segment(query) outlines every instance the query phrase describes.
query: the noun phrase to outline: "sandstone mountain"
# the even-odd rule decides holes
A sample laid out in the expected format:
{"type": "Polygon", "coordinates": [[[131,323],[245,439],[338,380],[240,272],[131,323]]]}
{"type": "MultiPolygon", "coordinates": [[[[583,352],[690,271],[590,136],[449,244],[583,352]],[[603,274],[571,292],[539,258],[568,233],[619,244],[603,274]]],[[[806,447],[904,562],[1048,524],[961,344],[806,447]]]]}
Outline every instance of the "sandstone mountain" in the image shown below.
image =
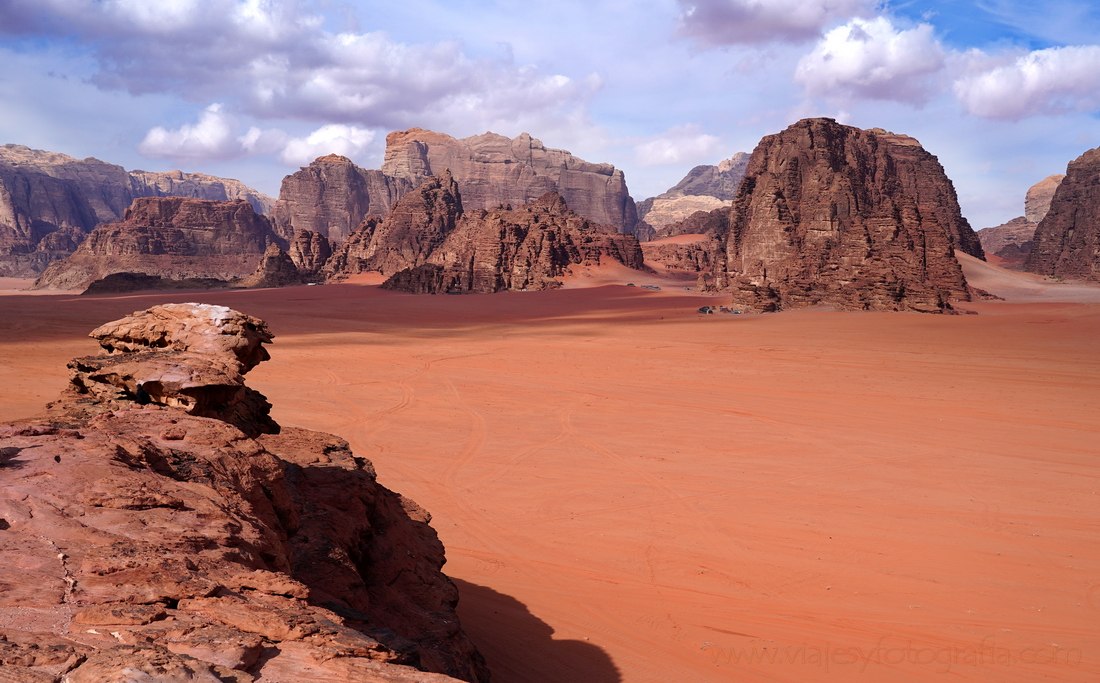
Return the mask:
{"type": "Polygon", "coordinates": [[[0,276],[31,277],[41,272],[51,262],[72,253],[87,233],[100,223],[119,220],[135,197],[170,195],[222,200],[246,199],[260,212],[271,205],[272,200],[234,180],[178,172],[154,173],[142,171],[128,172],[121,167],[91,158],[80,160],[58,153],[36,150],[17,145],[2,145],[0,149],[0,276]]]}
{"type": "Polygon", "coordinates": [[[623,232],[631,232],[637,220],[635,203],[629,194],[623,173],[610,164],[586,162],[563,150],[548,148],[525,132],[513,139],[492,132],[461,139],[421,129],[389,133],[382,171],[385,175],[419,184],[423,179],[449,170],[459,185],[466,211],[527,204],[552,191],[559,193],[573,210],[594,223],[609,225],[623,232]]]}
{"type": "Polygon", "coordinates": [[[1047,276],[1071,279],[1100,280],[1100,147],[1086,152],[1069,164],[1064,178],[1057,187],[1048,211],[1039,224],[1034,237],[1034,244],[1026,264],[1027,271],[1047,276]]]}
{"type": "Polygon", "coordinates": [[[91,283],[112,273],[127,272],[154,275],[171,280],[206,278],[228,281],[251,275],[269,243],[278,241],[267,218],[257,214],[246,200],[218,201],[176,198],[140,198],[135,200],[122,221],[100,225],[80,245],[72,255],[51,265],[39,278],[35,286],[41,288],[82,289],[91,283]]]}
{"type": "Polygon", "coordinates": [[[1022,270],[1033,245],[1033,238],[1039,223],[1048,211],[1055,192],[1064,175],[1052,175],[1033,185],[1027,192],[1025,202],[1025,215],[1013,219],[999,226],[981,229],[977,232],[986,256],[995,256],[1001,266],[1012,269],[1022,270]]]}
{"type": "Polygon", "coordinates": [[[388,177],[382,171],[362,169],[345,157],[332,154],[317,159],[308,166],[284,178],[273,215],[276,230],[288,241],[301,230],[309,230],[323,235],[332,243],[342,242],[368,217],[382,218],[387,215],[401,196],[416,185],[407,179],[388,177]]]}
{"type": "Polygon", "coordinates": [[[283,287],[303,284],[305,280],[290,256],[273,241],[267,247],[254,273],[241,280],[241,286],[252,288],[270,288],[283,287]]]}
{"type": "Polygon", "coordinates": [[[756,310],[772,310],[821,304],[850,309],[949,311],[951,299],[969,299],[969,290],[953,250],[958,249],[981,258],[983,252],[975,234],[961,214],[953,186],[936,159],[913,138],[876,129],[863,130],[839,124],[831,119],[806,119],[762,140],[754,151],[730,213],[727,230],[721,236],[715,286],[732,291],[734,304],[756,310]]]}
{"type": "Polygon", "coordinates": [[[638,203],[638,218],[651,228],[653,236],[670,236],[661,230],[674,223],[682,221],[698,211],[708,211],[729,206],[736,194],[747,167],[750,155],[741,151],[716,165],[695,166],[678,184],[661,194],[638,203]]]}
{"type": "Polygon", "coordinates": [[[288,254],[302,277],[308,280],[314,280],[319,278],[325,264],[332,255],[332,250],[328,239],[319,233],[310,230],[302,229],[297,232],[290,241],[288,247],[288,254]]]}
{"type": "Polygon", "coordinates": [[[463,632],[455,612],[458,591],[440,571],[445,554],[424,510],[378,483],[373,467],[335,436],[274,424],[263,397],[243,384],[243,375],[268,356],[262,345],[273,339],[263,322],[223,307],[175,303],[140,312],[93,331],[104,353],[71,361],[72,385],[46,416],[0,426],[0,561],[6,569],[0,601],[0,674],[4,681],[305,681],[436,682],[489,680],[483,660],[463,632]]]}
{"type": "Polygon", "coordinates": [[[560,285],[558,278],[566,274],[572,266],[598,265],[605,260],[618,262],[635,269],[643,268],[643,258],[636,238],[607,226],[595,225],[571,210],[559,194],[551,192],[519,208],[471,211],[463,215],[439,246],[433,249],[423,265],[416,265],[397,273],[384,283],[383,287],[418,293],[490,293],[506,290],[540,290],[560,285]]]}

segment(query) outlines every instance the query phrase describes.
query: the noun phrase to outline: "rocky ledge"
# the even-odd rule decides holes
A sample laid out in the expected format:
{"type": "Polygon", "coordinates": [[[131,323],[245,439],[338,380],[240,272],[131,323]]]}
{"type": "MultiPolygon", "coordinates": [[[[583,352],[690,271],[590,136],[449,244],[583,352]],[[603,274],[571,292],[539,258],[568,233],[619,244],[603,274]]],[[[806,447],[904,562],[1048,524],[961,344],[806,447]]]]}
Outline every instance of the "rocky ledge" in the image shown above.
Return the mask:
{"type": "Polygon", "coordinates": [[[372,465],[335,436],[275,424],[262,395],[244,386],[243,375],[269,357],[263,345],[274,339],[262,321],[223,307],[179,303],[156,307],[95,329],[103,353],[71,362],[72,384],[45,416],[0,426],[0,562],[7,570],[0,585],[0,681],[400,681],[489,680],[484,662],[461,628],[456,615],[457,590],[441,572],[445,554],[424,509],[378,484],[372,465]]]}

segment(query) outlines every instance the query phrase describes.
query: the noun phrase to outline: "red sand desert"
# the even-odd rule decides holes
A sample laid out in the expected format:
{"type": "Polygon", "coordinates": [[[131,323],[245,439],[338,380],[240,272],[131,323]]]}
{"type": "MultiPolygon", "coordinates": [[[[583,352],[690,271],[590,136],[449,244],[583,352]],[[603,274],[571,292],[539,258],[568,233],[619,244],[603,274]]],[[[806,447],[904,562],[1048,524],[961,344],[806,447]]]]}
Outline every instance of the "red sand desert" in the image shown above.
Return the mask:
{"type": "Polygon", "coordinates": [[[496,681],[1100,681],[1100,289],[1051,283],[966,260],[970,282],[1008,300],[967,304],[979,316],[805,311],[760,316],[698,315],[697,307],[723,301],[687,292],[674,282],[659,292],[613,284],[618,274],[585,273],[587,287],[543,293],[424,297],[387,292],[362,283],[256,291],[90,297],[8,295],[0,298],[0,419],[37,414],[66,382],[66,360],[95,350],[86,333],[100,323],[161,302],[194,300],[227,305],[266,319],[277,336],[270,361],[248,376],[250,385],[269,395],[278,421],[338,433],[375,463],[383,483],[428,507],[449,555],[446,571],[461,587],[463,624],[489,660],[496,681]]]}

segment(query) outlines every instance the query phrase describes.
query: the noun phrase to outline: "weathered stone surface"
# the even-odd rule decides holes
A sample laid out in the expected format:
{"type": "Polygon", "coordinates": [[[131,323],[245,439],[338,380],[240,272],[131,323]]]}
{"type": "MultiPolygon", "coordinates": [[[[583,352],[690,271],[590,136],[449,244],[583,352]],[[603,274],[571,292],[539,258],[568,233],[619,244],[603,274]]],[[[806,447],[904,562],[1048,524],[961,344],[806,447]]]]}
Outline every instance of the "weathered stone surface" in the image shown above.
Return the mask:
{"type": "Polygon", "coordinates": [[[620,233],[610,226],[597,225],[571,211],[559,194],[551,192],[531,203],[515,209],[468,211],[421,265],[414,265],[393,275],[383,287],[418,293],[467,292],[490,293],[505,290],[537,290],[559,286],[561,277],[574,265],[599,264],[604,259],[617,261],[631,268],[643,268],[643,258],[636,237],[620,233]]]}
{"type": "Polygon", "coordinates": [[[609,225],[626,232],[632,231],[637,219],[636,207],[628,191],[623,173],[610,164],[585,162],[566,151],[544,147],[542,142],[524,133],[512,139],[491,132],[458,140],[442,133],[419,129],[389,133],[382,172],[390,177],[405,179],[417,185],[426,178],[449,170],[459,185],[466,211],[527,204],[552,191],[557,191],[574,211],[595,223],[609,225]]]}
{"type": "Polygon", "coordinates": [[[1071,279],[1100,280],[1100,147],[1086,152],[1069,164],[1064,178],[1057,187],[1048,212],[1039,224],[1034,237],[1034,244],[1026,264],[1028,271],[1048,276],[1071,279]]]}
{"type": "Polygon", "coordinates": [[[225,202],[175,198],[141,198],[135,200],[122,221],[101,225],[92,232],[71,256],[50,266],[34,285],[41,288],[81,289],[111,273],[124,272],[144,273],[170,279],[210,278],[229,281],[251,275],[268,244],[278,239],[266,217],[256,214],[248,202],[241,200],[225,202]]]}
{"type": "Polygon", "coordinates": [[[141,291],[166,291],[215,289],[231,287],[232,282],[210,278],[168,279],[144,273],[124,272],[112,273],[90,283],[81,294],[86,295],[112,294],[141,291]]]}
{"type": "Polygon", "coordinates": [[[276,244],[271,242],[262,256],[255,272],[241,281],[242,286],[252,288],[269,288],[299,285],[305,282],[301,274],[289,255],[276,244]]]}
{"type": "Polygon", "coordinates": [[[63,154],[4,144],[0,149],[0,276],[30,277],[39,274],[51,262],[71,254],[87,233],[100,223],[119,220],[135,197],[173,195],[219,200],[246,199],[258,207],[270,206],[272,200],[234,180],[177,172],[153,173],[141,171],[128,172],[121,167],[91,158],[79,160],[63,154]]]}
{"type": "Polygon", "coordinates": [[[1045,216],[1049,210],[1052,201],[1058,187],[1065,176],[1064,174],[1055,174],[1045,178],[1029,188],[1025,200],[1025,219],[1037,225],[1045,216]]]}
{"type": "Polygon", "coordinates": [[[1004,267],[1016,270],[1022,270],[1033,245],[1033,239],[1038,224],[1029,221],[1026,217],[1021,216],[995,227],[982,229],[977,232],[985,254],[990,258],[995,257],[998,264],[1004,267]]]}
{"type": "Polygon", "coordinates": [[[754,152],[730,214],[729,227],[720,239],[721,260],[715,279],[717,287],[733,292],[734,304],[762,311],[822,304],[851,309],[949,311],[951,299],[969,300],[969,290],[953,249],[982,256],[976,235],[961,215],[954,190],[938,161],[912,138],[876,129],[867,131],[839,124],[830,119],[807,119],[761,141],[754,152]]]}
{"type": "Polygon", "coordinates": [[[646,266],[660,273],[671,274],[680,273],[706,277],[712,274],[716,265],[716,256],[719,252],[719,244],[714,235],[698,235],[694,236],[685,234],[641,243],[646,266]]]}
{"type": "Polygon", "coordinates": [[[105,352],[101,376],[77,372],[72,390],[52,405],[50,416],[0,426],[0,563],[7,569],[0,604],[0,666],[8,680],[91,681],[401,681],[488,680],[484,663],[463,633],[455,613],[457,590],[440,571],[444,551],[423,509],[378,484],[373,467],[334,436],[293,428],[251,437],[233,425],[233,408],[201,417],[182,402],[143,402],[124,375],[141,387],[171,371],[181,387],[201,375],[232,381],[268,356],[262,346],[272,338],[262,321],[222,307],[183,304],[155,307],[93,331],[105,352]]]}
{"type": "Polygon", "coordinates": [[[288,255],[304,279],[311,280],[319,278],[325,264],[332,255],[332,251],[330,243],[324,235],[314,231],[302,229],[298,231],[290,241],[288,247],[288,255]]]}
{"type": "Polygon", "coordinates": [[[439,178],[428,178],[416,189],[399,200],[390,216],[384,220],[368,219],[337,251],[326,266],[326,272],[331,278],[371,271],[389,276],[402,270],[423,265],[429,256],[455,227],[463,211],[463,205],[457,184],[448,172],[439,178]]]}
{"type": "Polygon", "coordinates": [[[361,169],[346,157],[333,154],[318,158],[309,165],[284,178],[273,214],[275,228],[285,239],[290,240],[301,230],[308,230],[322,234],[333,244],[342,242],[368,217],[382,218],[387,215],[400,197],[415,186],[408,179],[387,177],[382,171],[361,169]]]}
{"type": "Polygon", "coordinates": [[[703,165],[695,167],[677,184],[662,194],[638,203],[638,218],[652,228],[656,237],[670,236],[662,230],[672,224],[685,220],[697,211],[710,211],[728,206],[735,196],[748,164],[749,154],[740,152],[716,165],[703,165]]]}

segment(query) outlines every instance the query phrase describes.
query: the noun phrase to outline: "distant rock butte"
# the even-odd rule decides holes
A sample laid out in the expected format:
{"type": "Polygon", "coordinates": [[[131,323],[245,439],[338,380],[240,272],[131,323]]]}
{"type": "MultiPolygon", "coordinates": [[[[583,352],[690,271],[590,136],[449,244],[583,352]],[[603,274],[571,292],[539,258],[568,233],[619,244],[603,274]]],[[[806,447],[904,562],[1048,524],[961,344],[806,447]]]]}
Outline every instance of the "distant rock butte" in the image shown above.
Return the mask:
{"type": "Polygon", "coordinates": [[[1037,225],[1045,216],[1049,210],[1052,200],[1061,181],[1065,178],[1065,174],[1056,174],[1047,177],[1029,188],[1026,195],[1025,204],[1025,216],[1026,220],[1037,225]]]}
{"type": "Polygon", "coordinates": [[[390,177],[404,179],[417,184],[427,177],[450,171],[460,188],[466,210],[493,209],[503,206],[519,206],[533,201],[551,191],[557,191],[574,211],[595,223],[609,225],[621,231],[631,232],[637,220],[636,204],[629,194],[623,173],[610,164],[587,162],[566,151],[544,147],[542,142],[524,133],[512,139],[492,132],[461,139],[440,133],[419,129],[389,133],[382,172],[390,177]]]}
{"type": "Polygon", "coordinates": [[[638,204],[639,219],[652,228],[656,237],[671,236],[663,232],[662,228],[685,219],[697,211],[709,211],[729,205],[735,196],[748,164],[750,154],[740,152],[716,165],[695,166],[679,183],[660,195],[648,199],[638,204]]]}
{"type": "Polygon", "coordinates": [[[270,288],[290,286],[304,284],[305,280],[289,255],[275,243],[271,242],[267,247],[255,272],[241,281],[241,286],[253,288],[270,288]]]}
{"type": "Polygon", "coordinates": [[[1032,186],[1027,192],[1025,202],[1025,216],[1015,218],[999,226],[981,229],[977,232],[986,256],[995,256],[998,264],[1009,269],[1022,270],[1033,247],[1033,238],[1039,222],[1047,214],[1054,193],[1065,175],[1051,175],[1032,186]]]}
{"type": "Polygon", "coordinates": [[[1047,276],[1070,279],[1100,280],[1100,147],[1086,152],[1069,164],[1064,178],[1057,187],[1048,211],[1039,224],[1034,237],[1034,244],[1026,264],[1027,271],[1047,276]]]}
{"type": "Polygon", "coordinates": [[[302,277],[310,280],[319,278],[325,264],[332,255],[332,250],[328,239],[319,233],[310,230],[300,229],[289,242],[288,253],[292,261],[299,271],[302,277]]]}
{"type": "Polygon", "coordinates": [[[91,158],[80,160],[58,153],[31,149],[20,145],[2,145],[0,149],[0,276],[30,277],[39,274],[51,262],[72,253],[87,233],[100,223],[119,220],[135,197],[172,195],[217,200],[245,199],[259,211],[270,207],[274,200],[246,187],[238,181],[176,171],[157,173],[141,171],[128,172],[121,167],[91,158]]]}
{"type": "Polygon", "coordinates": [[[375,681],[395,683],[489,680],[484,661],[463,633],[456,614],[457,589],[440,571],[445,553],[424,509],[378,484],[372,465],[335,436],[274,424],[263,397],[243,384],[243,375],[268,356],[262,345],[273,339],[264,322],[224,307],[173,303],[140,312],[93,331],[104,353],[71,361],[72,384],[45,416],[0,426],[0,562],[8,569],[0,596],[0,679],[14,681],[322,681],[375,681]]]}
{"type": "Polygon", "coordinates": [[[135,200],[122,221],[101,225],[92,232],[72,255],[51,265],[38,279],[35,286],[40,288],[81,289],[110,274],[120,272],[143,273],[169,279],[211,278],[230,281],[251,275],[269,243],[278,240],[267,218],[256,213],[248,202],[241,200],[225,202],[182,198],[141,198],[135,200]]]}
{"type": "Polygon", "coordinates": [[[729,216],[727,228],[721,236],[714,286],[733,292],[733,304],[756,310],[773,310],[822,304],[847,309],[949,311],[952,299],[969,300],[969,290],[953,249],[982,257],[979,240],[961,214],[953,187],[936,158],[924,150],[915,139],[877,129],[861,130],[826,119],[806,119],[762,140],[754,151],[729,216]]]}
{"type": "Polygon", "coordinates": [[[491,293],[506,290],[539,290],[560,286],[560,277],[568,274],[573,266],[598,265],[605,260],[616,261],[636,270],[643,267],[643,258],[637,239],[632,235],[620,233],[612,227],[596,225],[569,209],[564,199],[555,192],[549,192],[534,202],[512,209],[468,211],[425,260],[424,264],[403,270],[395,274],[382,285],[386,288],[421,293],[491,293]]]}

